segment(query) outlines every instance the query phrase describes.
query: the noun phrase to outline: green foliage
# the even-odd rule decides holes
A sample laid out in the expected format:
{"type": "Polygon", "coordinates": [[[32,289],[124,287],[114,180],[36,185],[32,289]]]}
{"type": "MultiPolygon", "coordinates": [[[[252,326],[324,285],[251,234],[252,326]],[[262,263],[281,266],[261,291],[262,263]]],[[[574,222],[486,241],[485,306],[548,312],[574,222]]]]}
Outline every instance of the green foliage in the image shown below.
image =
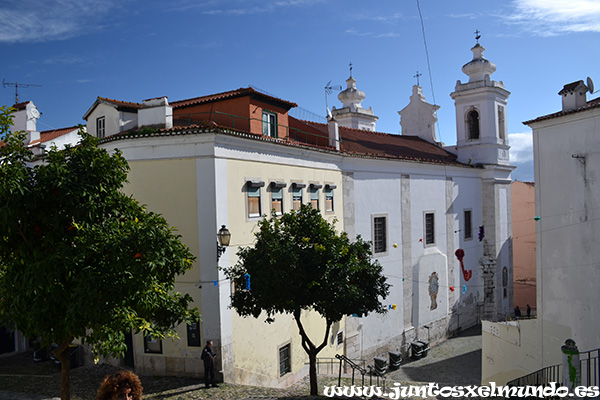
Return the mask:
{"type": "Polygon", "coordinates": [[[99,147],[97,139],[80,130],[81,142],[76,146],[68,146],[63,150],[50,149],[42,164],[31,166],[32,156],[23,144],[24,134],[9,134],[9,109],[0,108],[0,134],[6,134],[4,147],[0,147],[0,318],[10,322],[29,337],[42,337],[43,344],[62,343],[74,337],[83,338],[97,354],[115,356],[121,355],[125,352],[124,333],[131,329],[159,338],[175,336],[175,325],[198,318],[197,309],[189,310],[192,297],[174,291],[174,279],[192,266],[194,257],[160,215],[147,211],[137,201],[121,192],[129,170],[127,162],[119,151],[111,155],[99,147]]]}
{"type": "Polygon", "coordinates": [[[236,290],[232,296],[232,305],[240,315],[258,317],[264,310],[270,318],[277,313],[292,313],[302,310],[315,310],[329,322],[340,321],[343,316],[355,313],[386,312],[380,301],[387,296],[389,287],[378,262],[371,259],[371,245],[359,237],[356,242],[350,242],[346,233],[337,234],[332,223],[328,223],[319,212],[304,204],[299,212],[291,211],[279,217],[273,216],[260,222],[254,247],[241,248],[238,253],[239,262],[226,271],[235,284],[236,290]],[[246,290],[245,273],[250,275],[250,290],[246,290]]]}
{"type": "Polygon", "coordinates": [[[233,307],[240,315],[258,317],[265,311],[268,323],[278,313],[289,313],[294,316],[302,339],[302,345],[309,358],[310,395],[317,395],[316,356],[326,345],[331,325],[347,315],[374,312],[382,313],[386,311],[381,302],[390,293],[380,263],[371,260],[371,245],[358,237],[356,242],[350,242],[346,233],[337,234],[333,224],[326,221],[319,212],[308,205],[303,205],[299,211],[291,211],[279,217],[274,215],[259,222],[259,230],[255,235],[256,239],[254,247],[241,248],[237,253],[239,260],[236,265],[225,270],[228,277],[234,282],[235,290],[231,297],[233,307]],[[302,310],[315,310],[326,320],[326,328],[323,341],[316,346],[304,329],[301,319],[302,310]],[[248,274],[250,278],[249,290],[247,283],[248,274]]]}

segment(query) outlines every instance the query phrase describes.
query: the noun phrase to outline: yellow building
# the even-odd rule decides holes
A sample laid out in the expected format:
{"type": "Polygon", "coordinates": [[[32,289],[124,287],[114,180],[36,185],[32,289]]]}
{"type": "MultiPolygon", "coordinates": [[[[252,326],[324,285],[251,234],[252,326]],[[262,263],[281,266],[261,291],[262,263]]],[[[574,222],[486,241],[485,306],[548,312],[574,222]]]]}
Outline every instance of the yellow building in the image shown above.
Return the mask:
{"type": "MultiPolygon", "coordinates": [[[[273,324],[265,324],[265,318],[242,318],[229,308],[231,287],[221,268],[235,264],[239,247],[252,246],[258,221],[273,210],[286,212],[302,203],[309,203],[321,210],[327,220],[343,221],[342,190],[341,156],[336,151],[315,148],[305,144],[290,145],[289,141],[250,132],[242,132],[224,127],[194,125],[160,130],[152,134],[104,132],[106,139],[103,146],[110,150],[121,149],[131,168],[127,191],[150,210],[162,214],[172,226],[176,227],[184,242],[198,258],[193,268],[177,280],[176,289],[191,295],[202,316],[198,326],[179,326],[179,340],[157,340],[139,335],[132,338],[132,352],[127,359],[139,372],[163,375],[180,375],[203,376],[203,364],[199,358],[206,340],[212,340],[217,353],[216,370],[222,372],[222,379],[227,382],[276,387],[288,386],[307,374],[307,359],[296,324],[291,315],[278,316],[273,324]],[[217,232],[224,224],[231,233],[231,243],[223,255],[217,256],[217,232]]],[[[329,344],[318,356],[331,357],[343,350],[344,321],[331,329],[329,344]]],[[[315,342],[322,342],[326,324],[317,313],[305,315],[305,327],[315,342]]],[[[111,111],[110,105],[122,106],[122,102],[102,100],[86,114],[89,122],[107,118],[111,111]]],[[[288,103],[262,94],[259,104],[249,98],[249,105],[260,104],[283,114],[288,103]]],[[[248,96],[234,97],[242,105],[248,100],[248,96]]],[[[96,124],[97,130],[110,125],[104,122],[96,124]]],[[[285,132],[281,126],[279,136],[285,132]]],[[[250,127],[254,120],[248,119],[250,127]]]]}

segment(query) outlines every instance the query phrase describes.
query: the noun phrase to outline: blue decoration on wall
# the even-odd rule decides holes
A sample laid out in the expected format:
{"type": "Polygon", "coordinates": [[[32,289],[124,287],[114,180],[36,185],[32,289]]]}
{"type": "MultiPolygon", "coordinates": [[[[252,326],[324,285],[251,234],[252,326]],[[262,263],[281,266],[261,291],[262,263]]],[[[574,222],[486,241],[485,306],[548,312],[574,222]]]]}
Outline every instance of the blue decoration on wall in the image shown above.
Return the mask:
{"type": "Polygon", "coordinates": [[[246,274],[248,273],[244,274],[245,281],[246,285],[246,290],[251,290],[251,282],[250,278],[251,278],[250,274],[246,274]]]}

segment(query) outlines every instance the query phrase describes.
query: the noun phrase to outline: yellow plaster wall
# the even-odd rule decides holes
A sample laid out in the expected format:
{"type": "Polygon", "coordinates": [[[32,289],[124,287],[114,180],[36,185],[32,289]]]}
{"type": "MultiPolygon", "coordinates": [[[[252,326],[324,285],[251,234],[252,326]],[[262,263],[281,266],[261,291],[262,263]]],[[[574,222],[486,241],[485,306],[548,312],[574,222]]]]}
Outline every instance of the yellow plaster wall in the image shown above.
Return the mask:
{"type": "MultiPolygon", "coordinates": [[[[150,211],[161,214],[171,226],[176,228],[183,243],[189,247],[192,253],[198,255],[198,231],[196,165],[196,159],[165,159],[159,160],[129,162],[131,170],[128,176],[129,183],[124,189],[125,193],[132,195],[150,211]]],[[[182,324],[177,329],[180,340],[166,339],[162,341],[163,350],[162,354],[145,354],[144,349],[144,341],[142,335],[135,335],[134,340],[136,369],[155,374],[178,375],[200,375],[202,370],[199,358],[203,347],[188,347],[186,325],[182,324]]],[[[196,261],[192,269],[177,278],[175,289],[183,293],[189,293],[194,300],[194,306],[201,308],[199,289],[195,286],[200,276],[198,261],[196,261]]]]}
{"type": "MultiPolygon", "coordinates": [[[[292,315],[277,315],[273,324],[265,323],[266,315],[257,318],[242,318],[233,311],[233,345],[235,382],[276,387],[288,386],[307,373],[306,363],[308,359],[302,346],[299,332],[292,315]],[[291,342],[291,356],[292,372],[279,377],[279,348],[291,342]]],[[[291,210],[291,194],[290,189],[292,182],[301,182],[307,185],[303,192],[303,203],[309,202],[308,187],[312,182],[324,185],[320,192],[320,209],[324,209],[325,199],[323,190],[326,184],[333,184],[338,187],[334,190],[334,212],[328,213],[322,211],[325,218],[330,221],[337,217],[338,222],[336,226],[339,232],[343,220],[342,207],[342,176],[340,171],[334,170],[288,166],[247,161],[229,160],[227,165],[228,175],[228,214],[229,228],[232,233],[231,254],[235,254],[238,248],[252,245],[258,218],[247,218],[247,200],[244,186],[247,179],[259,179],[265,182],[265,186],[261,190],[261,213],[270,213],[271,200],[270,193],[267,189],[271,181],[282,181],[287,183],[284,193],[284,212],[291,210]]],[[[303,313],[303,322],[305,329],[314,342],[319,345],[324,338],[325,323],[318,313],[303,313]]],[[[344,320],[334,327],[330,333],[327,346],[319,353],[319,357],[334,357],[336,352],[343,353],[343,344],[338,346],[335,337],[338,331],[343,329],[344,320]]],[[[233,257],[231,262],[235,263],[237,258],[233,257]]]]}

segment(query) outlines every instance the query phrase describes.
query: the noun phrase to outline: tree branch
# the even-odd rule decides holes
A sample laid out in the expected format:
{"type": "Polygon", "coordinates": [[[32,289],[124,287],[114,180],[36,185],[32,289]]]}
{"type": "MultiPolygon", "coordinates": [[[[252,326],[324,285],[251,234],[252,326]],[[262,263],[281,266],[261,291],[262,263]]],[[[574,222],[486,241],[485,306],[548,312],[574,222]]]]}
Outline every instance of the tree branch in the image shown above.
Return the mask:
{"type": "Polygon", "coordinates": [[[306,352],[310,354],[310,352],[315,350],[315,346],[314,345],[306,333],[301,322],[300,317],[301,312],[299,309],[294,311],[294,317],[296,321],[299,328],[300,333],[303,340],[302,344],[306,352]],[[304,343],[306,342],[307,344],[304,343]]]}
{"type": "Polygon", "coordinates": [[[319,352],[326,346],[330,330],[332,323],[330,320],[327,320],[327,325],[325,334],[323,342],[321,344],[316,350],[317,354],[319,352]]]}

